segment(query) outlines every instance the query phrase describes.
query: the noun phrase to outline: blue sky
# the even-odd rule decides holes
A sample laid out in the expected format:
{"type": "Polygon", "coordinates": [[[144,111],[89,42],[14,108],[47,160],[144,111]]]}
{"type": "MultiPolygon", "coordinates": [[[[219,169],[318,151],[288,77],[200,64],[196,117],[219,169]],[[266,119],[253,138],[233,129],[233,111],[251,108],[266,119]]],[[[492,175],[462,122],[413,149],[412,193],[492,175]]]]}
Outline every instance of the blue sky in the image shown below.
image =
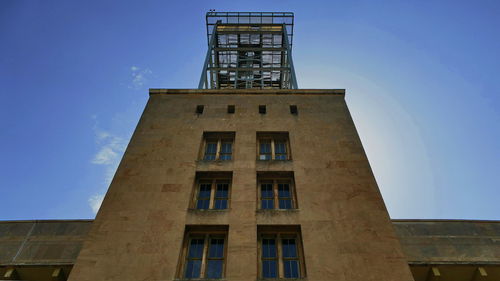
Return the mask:
{"type": "Polygon", "coordinates": [[[196,88],[206,50],[204,14],[210,9],[223,11],[295,11],[294,61],[300,88],[345,88],[347,102],[392,218],[500,219],[500,91],[498,85],[500,58],[500,1],[175,1],[41,1],[1,0],[0,5],[0,168],[0,220],[93,218],[148,98],[147,88],[196,88]]]}

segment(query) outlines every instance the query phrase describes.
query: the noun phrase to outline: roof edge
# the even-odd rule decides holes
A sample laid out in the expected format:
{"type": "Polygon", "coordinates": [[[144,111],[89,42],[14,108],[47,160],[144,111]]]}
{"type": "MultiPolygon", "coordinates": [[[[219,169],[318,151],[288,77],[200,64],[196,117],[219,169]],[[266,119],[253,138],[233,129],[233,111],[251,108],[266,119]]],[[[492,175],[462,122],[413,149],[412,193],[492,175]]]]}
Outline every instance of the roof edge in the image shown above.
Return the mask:
{"type": "Polygon", "coordinates": [[[95,220],[93,219],[41,219],[39,220],[0,220],[0,224],[5,223],[52,223],[71,222],[92,222],[95,220]]]}
{"type": "MultiPolygon", "coordinates": [[[[483,223],[500,223],[500,220],[485,220],[463,219],[391,219],[391,222],[395,223],[400,222],[404,223],[405,222],[423,222],[421,223],[430,222],[460,222],[483,223]]],[[[35,222],[40,223],[47,223],[70,222],[93,222],[95,219],[39,219],[37,220],[0,220],[0,224],[3,223],[31,223],[35,222]]]]}
{"type": "Polygon", "coordinates": [[[173,89],[153,88],[149,88],[149,95],[168,94],[230,94],[253,95],[265,95],[278,94],[309,95],[336,95],[345,96],[345,89],[173,89]]]}
{"type": "Polygon", "coordinates": [[[467,219],[391,219],[392,223],[403,222],[401,223],[408,222],[419,222],[423,223],[428,222],[460,222],[481,223],[500,223],[500,220],[495,220],[467,219]]]}

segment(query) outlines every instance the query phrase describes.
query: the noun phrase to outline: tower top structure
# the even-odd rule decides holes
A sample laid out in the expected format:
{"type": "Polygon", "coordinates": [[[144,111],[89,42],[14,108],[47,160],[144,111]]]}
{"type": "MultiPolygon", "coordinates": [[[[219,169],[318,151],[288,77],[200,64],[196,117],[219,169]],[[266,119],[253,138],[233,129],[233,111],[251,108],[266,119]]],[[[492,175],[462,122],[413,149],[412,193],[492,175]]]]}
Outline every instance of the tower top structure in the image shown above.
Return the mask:
{"type": "Polygon", "coordinates": [[[206,15],[206,21],[208,48],[198,87],[200,89],[247,89],[251,88],[270,89],[298,89],[297,81],[293,64],[292,53],[294,14],[290,12],[217,12],[210,10],[206,15]]]}

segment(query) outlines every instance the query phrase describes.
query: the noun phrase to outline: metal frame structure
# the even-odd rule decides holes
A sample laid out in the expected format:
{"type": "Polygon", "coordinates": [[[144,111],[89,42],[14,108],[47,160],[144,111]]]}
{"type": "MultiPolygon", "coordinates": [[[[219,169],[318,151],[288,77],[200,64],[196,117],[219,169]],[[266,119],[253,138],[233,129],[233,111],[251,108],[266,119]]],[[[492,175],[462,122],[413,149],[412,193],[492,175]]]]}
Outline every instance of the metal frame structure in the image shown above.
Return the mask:
{"type": "Polygon", "coordinates": [[[211,11],[206,14],[206,21],[208,48],[198,87],[200,89],[245,89],[250,88],[273,89],[298,89],[292,57],[293,28],[294,24],[294,14],[290,12],[215,12],[211,11]]]}

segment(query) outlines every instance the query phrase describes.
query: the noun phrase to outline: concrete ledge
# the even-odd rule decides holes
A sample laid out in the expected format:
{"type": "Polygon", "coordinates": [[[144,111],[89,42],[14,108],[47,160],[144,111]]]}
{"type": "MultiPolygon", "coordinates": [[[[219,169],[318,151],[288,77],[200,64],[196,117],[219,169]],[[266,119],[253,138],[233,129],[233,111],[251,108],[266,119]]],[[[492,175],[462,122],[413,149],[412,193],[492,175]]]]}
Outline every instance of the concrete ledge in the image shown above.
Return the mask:
{"type": "Polygon", "coordinates": [[[345,89],[161,89],[149,88],[149,95],[170,94],[204,94],[225,95],[229,94],[248,95],[314,95],[336,95],[345,96],[345,89]]]}

